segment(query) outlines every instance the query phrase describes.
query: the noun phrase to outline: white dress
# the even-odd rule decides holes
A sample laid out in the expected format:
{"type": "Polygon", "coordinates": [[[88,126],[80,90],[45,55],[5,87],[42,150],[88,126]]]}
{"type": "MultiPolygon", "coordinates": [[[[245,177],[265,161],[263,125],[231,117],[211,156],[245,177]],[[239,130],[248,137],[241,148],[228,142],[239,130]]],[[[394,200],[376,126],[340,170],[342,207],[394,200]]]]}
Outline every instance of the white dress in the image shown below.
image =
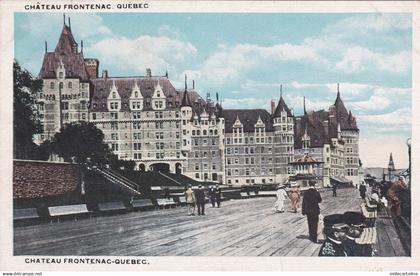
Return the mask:
{"type": "Polygon", "coordinates": [[[284,212],[284,201],[287,197],[288,198],[286,191],[283,189],[278,189],[276,195],[277,199],[274,207],[276,212],[284,212]]]}

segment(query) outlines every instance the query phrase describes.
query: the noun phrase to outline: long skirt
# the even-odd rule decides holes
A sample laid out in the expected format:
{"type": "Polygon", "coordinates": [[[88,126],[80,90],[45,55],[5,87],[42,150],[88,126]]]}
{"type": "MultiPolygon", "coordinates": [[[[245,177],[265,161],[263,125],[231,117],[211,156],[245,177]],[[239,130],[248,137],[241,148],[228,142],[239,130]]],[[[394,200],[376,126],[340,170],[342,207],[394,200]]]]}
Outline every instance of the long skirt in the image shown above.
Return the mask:
{"type": "Polygon", "coordinates": [[[278,199],[275,203],[274,207],[276,212],[284,212],[284,200],[280,199],[278,199]]]}
{"type": "Polygon", "coordinates": [[[292,193],[291,198],[291,207],[294,211],[295,210],[299,208],[300,199],[299,196],[295,193],[292,193]]]}

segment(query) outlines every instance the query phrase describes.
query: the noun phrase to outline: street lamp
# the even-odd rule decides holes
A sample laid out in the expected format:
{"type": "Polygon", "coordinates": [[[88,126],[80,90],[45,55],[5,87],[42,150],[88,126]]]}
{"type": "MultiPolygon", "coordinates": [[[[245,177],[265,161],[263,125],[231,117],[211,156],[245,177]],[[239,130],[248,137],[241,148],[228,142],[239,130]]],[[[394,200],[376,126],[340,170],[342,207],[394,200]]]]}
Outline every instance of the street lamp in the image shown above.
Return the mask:
{"type": "Polygon", "coordinates": [[[409,178],[408,185],[410,188],[411,184],[411,137],[407,139],[406,143],[408,147],[409,164],[408,173],[409,178]]]}

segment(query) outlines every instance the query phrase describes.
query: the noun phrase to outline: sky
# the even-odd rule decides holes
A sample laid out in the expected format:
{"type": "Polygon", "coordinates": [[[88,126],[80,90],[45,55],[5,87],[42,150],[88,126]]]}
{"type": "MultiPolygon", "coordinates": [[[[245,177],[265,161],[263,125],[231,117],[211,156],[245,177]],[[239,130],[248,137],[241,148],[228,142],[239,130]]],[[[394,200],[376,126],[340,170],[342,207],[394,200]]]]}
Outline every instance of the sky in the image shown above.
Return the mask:
{"type": "MultiPolygon", "coordinates": [[[[270,100],[279,98],[280,83],[283,88],[283,97],[296,116],[303,113],[303,99],[305,95],[307,110],[328,109],[334,102],[339,82],[341,96],[347,108],[355,115],[360,131],[360,159],[365,167],[386,167],[392,151],[396,168],[406,168],[408,164],[406,140],[411,136],[412,65],[411,61],[412,39],[411,14],[393,13],[380,14],[376,13],[289,13],[242,14],[216,13],[79,13],[65,15],[71,18],[72,33],[77,41],[83,40],[85,57],[99,58],[101,70],[107,69],[110,76],[130,76],[145,75],[146,68],[151,68],[153,75],[164,75],[167,70],[174,87],[183,88],[184,75],[187,74],[189,87],[195,80],[195,88],[204,98],[208,92],[214,100],[217,91],[224,108],[264,108],[270,111],[270,100]]],[[[63,15],[47,13],[15,13],[15,59],[36,77],[41,67],[44,51],[44,41],[48,41],[48,50],[52,51],[55,47],[63,26],[63,15]]]]}

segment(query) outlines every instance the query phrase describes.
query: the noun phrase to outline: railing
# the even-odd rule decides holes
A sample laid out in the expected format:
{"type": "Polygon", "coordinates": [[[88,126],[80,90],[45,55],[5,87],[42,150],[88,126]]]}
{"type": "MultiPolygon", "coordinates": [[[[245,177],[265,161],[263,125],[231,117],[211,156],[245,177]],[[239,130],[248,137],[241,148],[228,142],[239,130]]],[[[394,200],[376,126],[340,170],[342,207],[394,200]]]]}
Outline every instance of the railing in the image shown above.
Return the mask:
{"type": "Polygon", "coordinates": [[[138,191],[139,187],[139,186],[133,182],[128,180],[120,175],[108,169],[104,169],[96,168],[94,169],[107,179],[113,183],[115,183],[121,187],[127,189],[135,194],[139,195],[142,194],[138,191]]]}

